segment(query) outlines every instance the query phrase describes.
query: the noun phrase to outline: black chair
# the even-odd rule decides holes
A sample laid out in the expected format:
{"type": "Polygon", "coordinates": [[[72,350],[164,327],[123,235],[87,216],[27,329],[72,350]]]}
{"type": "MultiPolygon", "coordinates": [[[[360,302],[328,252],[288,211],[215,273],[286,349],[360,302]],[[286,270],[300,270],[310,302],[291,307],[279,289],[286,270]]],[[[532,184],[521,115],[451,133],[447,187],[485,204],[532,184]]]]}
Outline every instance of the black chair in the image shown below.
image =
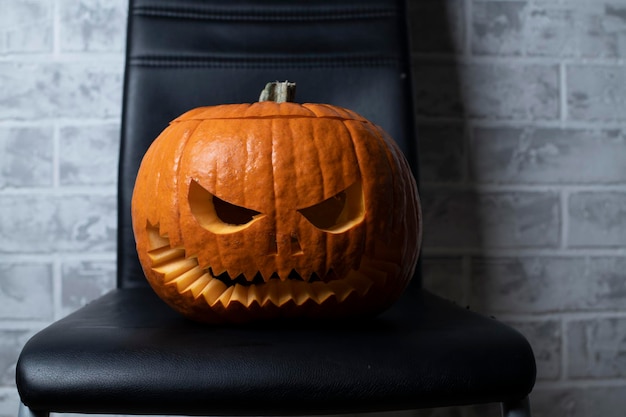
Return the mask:
{"type": "Polygon", "coordinates": [[[385,128],[398,142],[417,172],[405,4],[401,1],[373,0],[320,0],[301,2],[270,0],[130,0],[119,187],[118,288],[35,335],[23,349],[17,365],[17,384],[22,402],[19,416],[46,416],[51,412],[124,414],[229,415],[271,415],[334,414],[501,402],[505,416],[529,416],[528,395],[535,381],[535,361],[529,344],[518,332],[496,321],[466,310],[422,290],[417,279],[397,304],[375,319],[302,325],[268,323],[239,327],[201,325],[186,320],[165,305],[146,284],[136,257],[129,210],[133,184],[141,156],[166,123],[190,108],[210,104],[254,101],[267,81],[287,79],[298,83],[297,102],[328,102],[353,109],[385,128]]]}

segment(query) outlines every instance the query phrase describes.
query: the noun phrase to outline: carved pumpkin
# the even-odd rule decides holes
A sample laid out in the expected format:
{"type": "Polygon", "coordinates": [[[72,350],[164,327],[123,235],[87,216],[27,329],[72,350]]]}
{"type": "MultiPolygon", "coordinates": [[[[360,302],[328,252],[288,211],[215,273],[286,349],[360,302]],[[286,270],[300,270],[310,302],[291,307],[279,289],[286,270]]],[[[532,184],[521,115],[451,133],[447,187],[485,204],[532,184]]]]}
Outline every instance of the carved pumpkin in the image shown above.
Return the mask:
{"type": "Polygon", "coordinates": [[[352,111],[331,105],[265,101],[251,104],[222,105],[194,109],[175,119],[155,140],[145,155],[138,173],[132,201],[132,217],[139,258],[149,283],[162,299],[187,317],[204,322],[238,322],[277,317],[339,317],[378,313],[397,299],[412,277],[418,255],[421,233],[419,204],[415,182],[400,150],[383,130],[352,111]]]}

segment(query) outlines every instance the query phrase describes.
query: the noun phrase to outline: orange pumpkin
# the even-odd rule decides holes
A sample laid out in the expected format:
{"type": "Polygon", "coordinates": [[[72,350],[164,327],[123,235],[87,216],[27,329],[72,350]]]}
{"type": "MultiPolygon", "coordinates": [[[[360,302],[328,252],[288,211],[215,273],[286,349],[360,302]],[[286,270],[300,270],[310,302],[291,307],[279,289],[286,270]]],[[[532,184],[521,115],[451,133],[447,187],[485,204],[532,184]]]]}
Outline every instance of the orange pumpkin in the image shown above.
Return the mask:
{"type": "Polygon", "coordinates": [[[155,140],[145,155],[138,173],[132,201],[132,217],[139,258],[148,281],[157,294],[172,307],[193,320],[208,322],[238,322],[279,317],[342,317],[381,312],[397,299],[412,277],[419,250],[421,236],[420,209],[416,185],[404,156],[392,140],[383,130],[352,111],[332,105],[266,101],[257,103],[213,106],[194,109],[175,119],[155,140]]]}

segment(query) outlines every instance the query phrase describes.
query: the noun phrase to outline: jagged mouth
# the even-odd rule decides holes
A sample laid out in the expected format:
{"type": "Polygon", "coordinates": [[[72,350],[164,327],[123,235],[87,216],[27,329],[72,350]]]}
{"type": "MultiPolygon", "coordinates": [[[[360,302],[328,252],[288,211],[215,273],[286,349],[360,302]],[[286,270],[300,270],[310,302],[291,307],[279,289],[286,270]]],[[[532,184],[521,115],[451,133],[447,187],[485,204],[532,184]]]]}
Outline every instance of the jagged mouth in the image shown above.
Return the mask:
{"type": "Polygon", "coordinates": [[[266,280],[259,270],[251,279],[241,274],[233,278],[226,272],[214,275],[212,267],[200,267],[197,257],[187,257],[184,248],[172,248],[167,237],[159,236],[156,240],[157,228],[148,231],[153,234],[153,248],[148,251],[152,269],[166,287],[174,287],[180,295],[190,295],[197,300],[203,297],[212,308],[219,303],[225,307],[235,301],[249,308],[253,303],[263,306],[271,303],[279,307],[290,302],[300,305],[309,302],[321,304],[331,299],[342,302],[351,296],[365,296],[376,285],[384,285],[389,275],[395,273],[396,264],[382,261],[373,261],[363,257],[359,269],[352,269],[344,276],[340,276],[332,268],[323,276],[313,272],[306,278],[293,269],[286,277],[275,272],[266,280]]]}
{"type": "MultiPolygon", "coordinates": [[[[286,281],[280,278],[279,274],[275,272],[266,280],[260,272],[257,272],[251,280],[247,279],[242,273],[234,278],[233,278],[226,272],[219,274],[214,274],[212,268],[208,268],[204,270],[214,278],[219,280],[227,286],[240,285],[246,287],[265,284],[270,280],[286,281]]],[[[324,276],[323,278],[314,272],[306,279],[296,271],[292,270],[285,279],[295,281],[310,283],[319,282],[329,282],[341,278],[331,268],[324,276]]]]}

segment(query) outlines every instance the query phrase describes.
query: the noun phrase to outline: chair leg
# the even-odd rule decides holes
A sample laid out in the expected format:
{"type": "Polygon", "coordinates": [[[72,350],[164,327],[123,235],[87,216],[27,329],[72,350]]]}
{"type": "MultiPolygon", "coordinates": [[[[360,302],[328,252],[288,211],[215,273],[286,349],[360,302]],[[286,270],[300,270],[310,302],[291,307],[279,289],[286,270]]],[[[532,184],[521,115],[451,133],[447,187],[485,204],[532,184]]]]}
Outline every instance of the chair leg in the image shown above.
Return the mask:
{"type": "Polygon", "coordinates": [[[49,412],[45,411],[41,411],[37,412],[31,410],[25,405],[21,402],[20,403],[18,414],[18,417],[49,417],[49,412]]]}
{"type": "Polygon", "coordinates": [[[502,417],[531,417],[531,412],[529,398],[527,397],[521,400],[515,401],[503,402],[501,405],[502,413],[502,417]]]}

